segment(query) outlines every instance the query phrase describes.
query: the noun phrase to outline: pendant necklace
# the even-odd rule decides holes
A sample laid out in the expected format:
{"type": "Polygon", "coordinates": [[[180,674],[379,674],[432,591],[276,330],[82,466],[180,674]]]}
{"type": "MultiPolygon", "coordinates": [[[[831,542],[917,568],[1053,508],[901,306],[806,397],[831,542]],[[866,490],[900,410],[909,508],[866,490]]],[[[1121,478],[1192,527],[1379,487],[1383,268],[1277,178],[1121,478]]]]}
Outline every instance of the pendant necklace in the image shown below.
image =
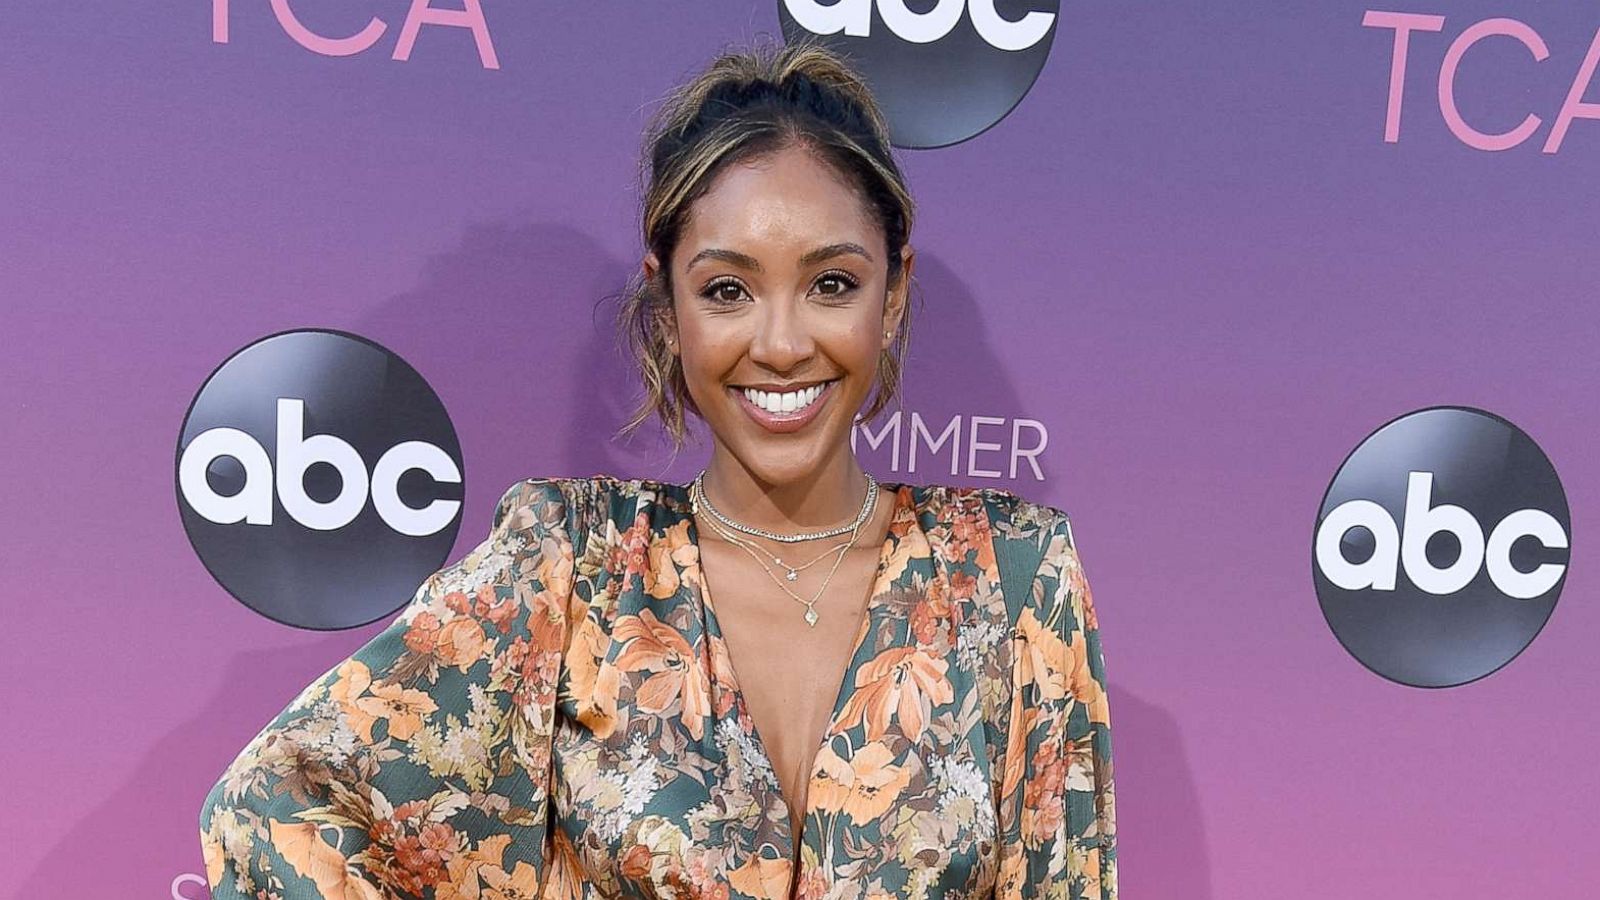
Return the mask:
{"type": "Polygon", "coordinates": [[[711,504],[703,489],[703,469],[691,484],[691,510],[697,512],[703,507],[709,513],[711,526],[725,539],[749,553],[786,594],[807,607],[804,617],[810,627],[814,627],[819,618],[815,606],[858,536],[862,525],[870,518],[877,501],[877,481],[867,472],[868,489],[863,505],[854,522],[836,528],[797,535],[783,535],[739,523],[724,515],[711,504]],[[782,542],[813,540],[849,533],[849,538],[804,564],[793,566],[753,542],[730,533],[728,528],[782,542]],[[800,597],[785,582],[796,582],[799,571],[811,566],[833,553],[837,553],[834,563],[816,594],[809,600],[800,597]],[[782,580],[758,554],[758,550],[786,571],[782,580]]]}

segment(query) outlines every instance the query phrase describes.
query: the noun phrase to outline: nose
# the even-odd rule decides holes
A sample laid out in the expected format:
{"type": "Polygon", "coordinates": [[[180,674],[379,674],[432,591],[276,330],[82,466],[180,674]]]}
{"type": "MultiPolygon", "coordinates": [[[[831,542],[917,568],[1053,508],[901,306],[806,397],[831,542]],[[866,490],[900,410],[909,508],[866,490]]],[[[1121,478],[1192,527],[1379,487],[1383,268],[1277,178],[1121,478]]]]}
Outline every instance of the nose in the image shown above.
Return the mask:
{"type": "Polygon", "coordinates": [[[758,305],[749,352],[752,361],[776,372],[788,372],[811,357],[815,350],[815,342],[802,310],[792,301],[786,300],[758,305]]]}

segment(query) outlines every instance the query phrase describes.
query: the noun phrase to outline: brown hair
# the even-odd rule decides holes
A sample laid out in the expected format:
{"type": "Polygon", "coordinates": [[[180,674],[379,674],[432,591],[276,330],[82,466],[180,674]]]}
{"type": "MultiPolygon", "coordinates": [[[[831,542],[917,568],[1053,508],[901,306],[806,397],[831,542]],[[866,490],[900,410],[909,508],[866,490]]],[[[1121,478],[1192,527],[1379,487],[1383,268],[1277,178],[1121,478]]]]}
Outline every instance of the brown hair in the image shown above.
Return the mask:
{"type": "MultiPolygon", "coordinates": [[[[617,435],[628,433],[654,414],[663,422],[676,450],[682,446],[686,431],[684,410],[700,414],[688,392],[678,358],[669,350],[662,326],[672,315],[671,255],[681,236],[691,204],[706,193],[717,174],[728,166],[799,143],[842,174],[883,228],[888,250],[888,283],[892,290],[903,276],[902,246],[910,233],[915,207],[891,148],[888,126],[864,80],[838,55],[808,37],[777,49],[767,46],[724,52],[694,79],[672,91],[646,131],[640,173],[643,202],[641,227],[644,244],[661,262],[655,279],[636,270],[623,294],[618,322],[643,384],[644,396],[617,435]]],[[[898,393],[911,319],[908,301],[893,343],[879,358],[877,388],[862,419],[872,421],[898,393]]]]}

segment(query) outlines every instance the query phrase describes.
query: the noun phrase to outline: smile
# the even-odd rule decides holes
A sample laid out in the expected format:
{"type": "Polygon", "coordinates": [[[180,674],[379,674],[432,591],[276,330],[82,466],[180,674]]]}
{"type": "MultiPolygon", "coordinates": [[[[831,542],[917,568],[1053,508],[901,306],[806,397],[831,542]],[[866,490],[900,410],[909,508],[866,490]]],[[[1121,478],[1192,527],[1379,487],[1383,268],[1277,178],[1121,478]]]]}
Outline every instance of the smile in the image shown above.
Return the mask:
{"type": "Polygon", "coordinates": [[[836,378],[790,392],[777,392],[730,386],[729,390],[739,398],[741,408],[755,421],[769,431],[785,433],[797,430],[813,419],[831,394],[839,379],[836,378]]]}

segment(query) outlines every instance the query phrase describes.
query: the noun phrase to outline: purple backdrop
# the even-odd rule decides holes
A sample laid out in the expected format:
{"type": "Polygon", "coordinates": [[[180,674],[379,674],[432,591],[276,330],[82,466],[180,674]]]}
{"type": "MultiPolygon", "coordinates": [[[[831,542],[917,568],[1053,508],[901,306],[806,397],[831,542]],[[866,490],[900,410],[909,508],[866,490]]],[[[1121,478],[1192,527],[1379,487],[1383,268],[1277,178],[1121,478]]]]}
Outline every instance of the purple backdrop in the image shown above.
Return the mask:
{"type": "MultiPolygon", "coordinates": [[[[997,484],[1068,510],[1097,599],[1116,730],[1122,880],[1130,898],[1589,897],[1600,878],[1600,780],[1591,533],[1600,467],[1590,456],[1600,375],[1592,266],[1600,122],[1577,118],[1554,153],[1543,150],[1600,22],[1587,4],[1410,0],[1388,9],[1445,17],[1440,31],[1411,33],[1398,134],[1385,141],[1394,29],[1362,26],[1366,5],[1341,1],[1281,8],[1231,1],[1066,4],[1040,80],[1008,119],[965,144],[902,154],[922,214],[914,241],[925,304],[910,362],[906,407],[941,425],[955,415],[1038,420],[1050,436],[1040,467],[994,481],[936,462],[896,471],[885,448],[861,453],[877,475],[915,481],[997,484]],[[1540,443],[1565,480],[1576,542],[1563,602],[1529,650],[1493,676],[1453,690],[1417,690],[1379,679],[1344,652],[1322,618],[1309,574],[1311,530],[1323,490],[1345,454],[1376,426],[1405,411],[1442,402],[1480,406],[1510,418],[1540,443]],[[1462,119],[1487,133],[1539,116],[1533,137],[1501,153],[1470,147],[1440,108],[1438,81],[1448,48],[1470,25],[1499,16],[1523,22],[1548,47],[1545,60],[1505,34],[1471,46],[1452,82],[1462,119]]],[[[278,330],[315,325],[355,331],[400,353],[435,386],[460,431],[469,490],[454,559],[486,534],[493,501],[518,477],[599,472],[687,479],[705,460],[701,445],[667,468],[655,445],[609,443],[629,390],[595,300],[617,290],[638,261],[635,170],[639,134],[653,102],[727,43],[778,30],[773,0],[546,3],[483,0],[498,68],[488,68],[467,29],[424,26],[405,61],[396,60],[407,0],[299,1],[300,18],[327,34],[352,34],[375,15],[388,27],[366,53],[330,58],[295,43],[262,0],[232,0],[226,44],[215,40],[212,2],[175,4],[35,3],[9,10],[0,29],[0,369],[5,423],[6,650],[0,654],[1,895],[25,897],[205,897],[196,822],[201,799],[228,761],[298,690],[383,627],[317,634],[274,624],[233,601],[208,575],[186,539],[174,505],[172,455],[187,404],[212,368],[239,347],[278,330]]]]}

